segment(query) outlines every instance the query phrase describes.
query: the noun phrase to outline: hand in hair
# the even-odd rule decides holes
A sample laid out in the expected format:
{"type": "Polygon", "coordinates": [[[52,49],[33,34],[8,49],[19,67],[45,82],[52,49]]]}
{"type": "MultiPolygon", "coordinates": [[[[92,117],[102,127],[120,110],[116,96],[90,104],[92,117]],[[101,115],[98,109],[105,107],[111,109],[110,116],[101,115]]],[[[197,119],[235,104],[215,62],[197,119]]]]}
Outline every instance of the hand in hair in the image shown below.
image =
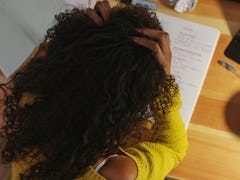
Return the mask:
{"type": "MultiPolygon", "coordinates": [[[[138,44],[143,46],[153,51],[155,56],[157,60],[164,68],[167,75],[170,75],[171,58],[172,56],[170,46],[170,42],[168,33],[154,29],[140,28],[136,30],[140,33],[150,37],[151,38],[155,40],[150,40],[146,38],[140,37],[133,37],[133,41],[138,44]]],[[[89,16],[96,24],[101,25],[109,19],[110,14],[109,12],[111,8],[109,2],[105,0],[101,2],[100,1],[96,3],[96,4],[93,11],[93,9],[89,9],[88,8],[87,13],[89,16]]]]}
{"type": "Polygon", "coordinates": [[[110,10],[111,8],[109,2],[106,0],[105,0],[101,2],[100,1],[95,4],[94,10],[89,8],[86,12],[89,16],[97,25],[101,25],[109,19],[110,14],[110,10]]]}
{"type": "Polygon", "coordinates": [[[153,51],[154,54],[157,60],[164,68],[167,75],[170,75],[171,57],[172,57],[171,53],[169,36],[168,33],[161,31],[153,29],[141,28],[142,29],[137,29],[138,32],[151,38],[152,40],[145,38],[141,37],[137,37],[135,36],[132,38],[134,42],[147,48],[153,51]]]}

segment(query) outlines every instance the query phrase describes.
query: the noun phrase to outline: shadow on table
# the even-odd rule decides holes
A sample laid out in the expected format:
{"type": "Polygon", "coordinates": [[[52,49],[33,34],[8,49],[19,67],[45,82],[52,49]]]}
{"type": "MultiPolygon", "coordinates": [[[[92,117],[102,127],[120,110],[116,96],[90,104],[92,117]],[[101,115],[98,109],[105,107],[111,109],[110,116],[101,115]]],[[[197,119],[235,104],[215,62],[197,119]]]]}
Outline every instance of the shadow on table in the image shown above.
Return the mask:
{"type": "Polygon", "coordinates": [[[225,110],[225,116],[226,122],[231,131],[240,137],[240,92],[236,94],[229,100],[225,110]]]}
{"type": "Polygon", "coordinates": [[[220,3],[220,4],[222,8],[223,13],[228,24],[228,26],[232,36],[234,36],[239,29],[240,28],[240,10],[232,10],[238,8],[240,4],[240,0],[221,0],[220,3]],[[239,22],[237,25],[237,23],[233,23],[232,20],[236,21],[234,22],[239,22]]]}

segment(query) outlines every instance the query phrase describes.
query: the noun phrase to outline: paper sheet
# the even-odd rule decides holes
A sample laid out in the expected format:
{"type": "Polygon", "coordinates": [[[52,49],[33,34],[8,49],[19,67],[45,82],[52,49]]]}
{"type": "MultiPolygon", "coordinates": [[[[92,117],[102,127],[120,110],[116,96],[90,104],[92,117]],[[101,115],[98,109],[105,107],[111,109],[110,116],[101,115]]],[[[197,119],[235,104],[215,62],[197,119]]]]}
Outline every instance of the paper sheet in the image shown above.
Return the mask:
{"type": "Polygon", "coordinates": [[[188,127],[195,106],[202,86],[210,63],[215,49],[217,44],[220,33],[219,30],[210,27],[195,23],[171,16],[166,15],[161,13],[157,13],[158,18],[162,25],[164,30],[169,33],[170,37],[172,53],[172,57],[171,72],[175,77],[180,89],[183,106],[180,111],[186,128],[188,127]]]}

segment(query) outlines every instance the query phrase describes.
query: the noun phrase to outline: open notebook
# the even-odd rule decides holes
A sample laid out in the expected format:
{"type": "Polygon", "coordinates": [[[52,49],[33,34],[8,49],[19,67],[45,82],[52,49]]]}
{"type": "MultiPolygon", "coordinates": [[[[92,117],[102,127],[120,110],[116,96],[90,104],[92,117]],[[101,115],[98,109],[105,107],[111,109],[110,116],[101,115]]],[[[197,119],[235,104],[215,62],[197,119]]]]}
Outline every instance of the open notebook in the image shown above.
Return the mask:
{"type": "MultiPolygon", "coordinates": [[[[173,57],[171,70],[176,79],[176,80],[179,85],[182,97],[183,105],[181,112],[186,128],[189,123],[202,86],[214,51],[220,34],[220,32],[216,29],[171,16],[160,13],[156,13],[165,31],[167,31],[170,35],[173,57]]],[[[7,77],[11,75],[24,61],[28,56],[35,46],[35,44],[22,30],[17,28],[2,16],[0,16],[0,23],[2,20],[5,25],[3,29],[1,29],[0,40],[1,38],[4,46],[0,50],[1,54],[0,65],[3,71],[7,77]]]]}
{"type": "Polygon", "coordinates": [[[188,127],[195,106],[209,66],[220,35],[220,31],[214,28],[199,24],[195,23],[171,16],[166,15],[161,13],[157,13],[157,16],[162,25],[164,30],[169,33],[170,37],[172,53],[172,57],[171,72],[175,77],[180,89],[183,105],[180,111],[186,128],[188,127]]]}
{"type": "Polygon", "coordinates": [[[27,58],[36,46],[36,45],[29,35],[13,20],[0,9],[0,25],[1,23],[0,32],[0,67],[6,77],[8,77],[15,72],[15,71],[27,58]]]}

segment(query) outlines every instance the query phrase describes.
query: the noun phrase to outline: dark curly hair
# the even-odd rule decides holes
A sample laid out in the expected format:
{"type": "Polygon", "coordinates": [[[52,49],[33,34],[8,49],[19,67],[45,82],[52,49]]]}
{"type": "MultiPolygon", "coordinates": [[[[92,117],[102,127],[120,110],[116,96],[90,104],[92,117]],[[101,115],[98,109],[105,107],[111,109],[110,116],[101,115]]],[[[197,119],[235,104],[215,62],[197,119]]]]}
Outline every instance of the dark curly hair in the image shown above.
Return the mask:
{"type": "Polygon", "coordinates": [[[173,78],[167,76],[162,66],[155,60],[154,56],[150,50],[134,43],[130,37],[143,35],[136,33],[136,28],[152,28],[162,30],[156,15],[147,11],[146,9],[132,6],[120,5],[111,9],[110,14],[110,19],[101,26],[96,25],[88,16],[84,10],[77,10],[67,11],[56,16],[57,24],[47,31],[46,40],[41,44],[47,46],[45,55],[33,57],[23,70],[15,74],[9,83],[0,85],[6,94],[4,100],[4,118],[5,124],[0,133],[8,140],[1,156],[8,162],[28,159],[30,167],[20,175],[20,179],[39,179],[43,180],[56,179],[73,179],[84,174],[87,167],[94,164],[100,158],[117,152],[122,138],[142,119],[136,114],[145,112],[147,104],[151,104],[156,97],[160,97],[160,102],[157,108],[163,112],[167,112],[172,103],[170,89],[175,87],[173,78]],[[35,98],[33,103],[19,104],[25,93],[33,94],[35,98]]]}

